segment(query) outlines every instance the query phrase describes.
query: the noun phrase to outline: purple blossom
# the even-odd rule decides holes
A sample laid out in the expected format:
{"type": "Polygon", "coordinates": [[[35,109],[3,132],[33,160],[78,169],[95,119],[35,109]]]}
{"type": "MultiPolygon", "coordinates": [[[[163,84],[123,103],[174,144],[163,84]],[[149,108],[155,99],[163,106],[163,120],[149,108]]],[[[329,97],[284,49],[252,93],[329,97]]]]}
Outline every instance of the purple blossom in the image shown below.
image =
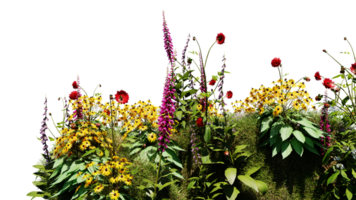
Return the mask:
{"type": "MultiPolygon", "coordinates": [[[[226,104],[223,98],[222,98],[224,95],[223,90],[224,76],[225,78],[224,73],[224,69],[226,68],[225,61],[222,67],[221,76],[221,78],[220,76],[221,81],[219,85],[218,85],[220,93],[218,99],[221,100],[220,105],[221,106],[220,110],[223,110],[224,114],[225,112],[224,105],[226,105],[226,104]]],[[[227,60],[226,59],[224,54],[222,62],[223,61],[227,60]]]]}
{"type": "Polygon", "coordinates": [[[48,139],[45,133],[46,128],[47,130],[46,119],[48,122],[49,118],[48,120],[46,113],[47,115],[47,98],[45,98],[45,102],[44,104],[46,105],[45,109],[45,113],[42,115],[45,115],[45,117],[42,122],[42,126],[40,131],[41,137],[41,141],[44,146],[43,149],[45,153],[44,152],[44,156],[46,160],[46,166],[50,161],[49,153],[48,151],[48,147],[46,143],[47,140],[48,142],[48,139]]]}
{"type": "MultiPolygon", "coordinates": [[[[174,84],[174,78],[171,82],[171,76],[167,76],[165,85],[164,90],[162,104],[158,121],[159,128],[157,129],[160,131],[158,140],[160,141],[158,146],[161,146],[159,150],[164,151],[167,147],[166,143],[167,143],[171,142],[169,140],[171,132],[171,128],[174,128],[170,125],[174,123],[173,118],[174,118],[175,106],[175,101],[174,91],[175,93],[174,84]]],[[[171,72],[173,75],[173,64],[171,68],[171,72]]]]}
{"type": "MultiPolygon", "coordinates": [[[[320,126],[320,130],[327,132],[329,134],[331,133],[330,124],[329,125],[328,114],[328,109],[327,107],[323,107],[321,111],[322,112],[321,119],[319,124],[320,126]]],[[[330,138],[331,137],[327,136],[327,142],[324,137],[321,137],[321,142],[323,146],[330,146],[330,138]]],[[[324,103],[327,103],[327,89],[325,92],[325,96],[324,103]]],[[[321,151],[324,153],[324,150],[321,151]]]]}
{"type": "Polygon", "coordinates": [[[164,10],[163,13],[163,22],[164,30],[163,28],[164,34],[164,42],[165,46],[164,46],[166,50],[168,58],[170,62],[171,63],[175,62],[174,61],[172,57],[173,57],[173,49],[172,38],[170,37],[170,33],[165,20],[164,10]]]}
{"type": "MultiPolygon", "coordinates": [[[[182,62],[183,66],[185,66],[185,55],[188,45],[188,44],[190,40],[190,33],[188,36],[188,39],[185,47],[182,54],[182,62]]],[[[184,72],[184,68],[183,69],[183,74],[184,72]]]]}
{"type": "MultiPolygon", "coordinates": [[[[202,56],[200,51],[199,55],[200,59],[201,71],[201,75],[200,90],[202,93],[206,93],[207,91],[206,87],[205,86],[206,81],[205,80],[205,71],[203,63],[203,61],[202,56]]],[[[200,105],[201,103],[204,111],[206,107],[206,98],[204,97],[200,99],[200,105]]]]}

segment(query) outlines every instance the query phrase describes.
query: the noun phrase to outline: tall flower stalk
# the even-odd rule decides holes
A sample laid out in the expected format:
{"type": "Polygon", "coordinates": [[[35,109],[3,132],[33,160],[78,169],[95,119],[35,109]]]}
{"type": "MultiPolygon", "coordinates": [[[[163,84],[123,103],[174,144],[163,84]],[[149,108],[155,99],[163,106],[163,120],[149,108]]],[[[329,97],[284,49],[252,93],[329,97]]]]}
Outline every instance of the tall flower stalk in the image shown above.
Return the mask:
{"type": "Polygon", "coordinates": [[[47,166],[50,161],[49,153],[48,151],[48,147],[46,143],[47,140],[48,142],[48,139],[45,133],[46,128],[47,130],[46,119],[48,122],[49,118],[48,120],[46,113],[47,115],[47,98],[45,98],[45,102],[44,104],[46,105],[45,109],[45,113],[43,115],[45,116],[42,122],[42,128],[40,129],[41,137],[41,141],[44,146],[43,148],[45,157],[46,159],[46,164],[47,166]]]}
{"type": "MultiPolygon", "coordinates": [[[[327,132],[329,134],[331,134],[330,126],[328,118],[328,110],[327,97],[328,99],[327,93],[327,89],[325,92],[324,106],[321,111],[322,112],[321,119],[319,124],[320,126],[320,130],[327,132]]],[[[325,138],[322,136],[320,141],[323,146],[327,148],[328,147],[330,146],[330,142],[331,138],[328,136],[325,138]]],[[[325,150],[321,147],[322,155],[326,154],[325,153],[325,150]]]]}

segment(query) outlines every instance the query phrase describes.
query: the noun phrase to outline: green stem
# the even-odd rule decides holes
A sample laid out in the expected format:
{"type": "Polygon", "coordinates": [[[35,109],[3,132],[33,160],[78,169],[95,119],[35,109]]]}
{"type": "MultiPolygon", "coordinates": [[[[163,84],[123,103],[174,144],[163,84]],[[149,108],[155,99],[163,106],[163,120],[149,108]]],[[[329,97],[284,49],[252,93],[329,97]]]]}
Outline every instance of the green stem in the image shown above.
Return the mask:
{"type": "Polygon", "coordinates": [[[80,86],[80,87],[85,93],[88,97],[89,97],[84,89],[80,86]]]}
{"type": "Polygon", "coordinates": [[[92,95],[91,93],[91,97],[94,97],[96,92],[96,90],[97,92],[101,83],[99,82],[95,85],[92,95]]]}
{"type": "Polygon", "coordinates": [[[48,127],[47,128],[51,133],[53,135],[54,139],[56,138],[48,127]]]}
{"type": "Polygon", "coordinates": [[[52,116],[50,115],[54,125],[55,125],[56,128],[60,135],[60,132],[55,124],[55,123],[52,116]]]}
{"type": "Polygon", "coordinates": [[[116,155],[115,152],[116,148],[115,150],[115,144],[114,131],[114,127],[115,129],[113,122],[113,118],[112,117],[113,115],[112,110],[111,99],[109,96],[110,100],[110,104],[111,114],[110,112],[111,118],[111,124],[112,134],[113,148],[113,156],[116,155]]]}
{"type": "MultiPolygon", "coordinates": [[[[195,77],[193,76],[198,83],[200,84],[199,80],[195,77]]],[[[184,69],[185,67],[185,66],[180,64],[177,60],[176,62],[178,62],[178,64],[182,66],[184,69]]],[[[196,64],[194,60],[193,61],[197,67],[200,73],[200,70],[196,64]]],[[[186,68],[186,70],[187,70],[187,69],[186,68]]]]}
{"type": "MultiPolygon", "coordinates": [[[[162,150],[161,152],[160,159],[159,160],[157,173],[156,178],[156,185],[158,181],[159,172],[160,170],[160,166],[162,155],[162,150]]],[[[154,189],[155,187],[154,193],[152,197],[153,200],[155,199],[157,194],[156,191],[157,188],[155,184],[154,189]]]]}
{"type": "Polygon", "coordinates": [[[211,46],[209,50],[205,61],[204,68],[206,67],[207,60],[211,49],[214,45],[216,42],[217,41],[215,41],[212,46],[211,46]]]}

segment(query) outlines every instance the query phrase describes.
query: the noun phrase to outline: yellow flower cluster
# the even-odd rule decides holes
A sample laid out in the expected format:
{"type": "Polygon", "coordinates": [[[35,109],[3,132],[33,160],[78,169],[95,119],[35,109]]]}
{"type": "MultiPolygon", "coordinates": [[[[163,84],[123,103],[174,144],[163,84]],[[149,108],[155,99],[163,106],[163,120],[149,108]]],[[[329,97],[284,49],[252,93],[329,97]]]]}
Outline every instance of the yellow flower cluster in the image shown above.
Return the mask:
{"type": "MultiPolygon", "coordinates": [[[[210,102],[207,104],[212,106],[208,106],[208,115],[211,115],[217,117],[223,117],[223,115],[218,113],[218,105],[216,103],[210,102]]],[[[200,112],[202,110],[202,106],[203,105],[199,104],[198,103],[197,108],[200,112]]],[[[203,112],[202,114],[204,117],[205,113],[205,112],[203,112]]],[[[228,109],[227,111],[229,111],[228,109]]]]}
{"type": "MultiPolygon", "coordinates": [[[[309,95],[307,91],[304,90],[305,86],[304,82],[300,82],[296,84],[294,80],[291,79],[284,81],[280,79],[276,82],[272,82],[273,86],[271,87],[266,87],[262,85],[259,89],[252,88],[250,92],[250,96],[243,101],[236,101],[232,103],[235,113],[244,111],[247,113],[253,113],[259,111],[260,116],[264,112],[266,108],[270,107],[274,107],[273,115],[276,116],[283,112],[283,109],[288,110],[291,106],[297,110],[304,109],[302,110],[307,110],[307,107],[313,100],[309,95]],[[291,91],[292,88],[298,88],[297,91],[291,91]],[[241,106],[237,106],[238,103],[241,106]]],[[[311,106],[314,110],[316,109],[314,105],[311,106]]]]}
{"type": "MultiPolygon", "coordinates": [[[[158,127],[157,122],[156,122],[158,118],[156,110],[158,108],[151,105],[141,101],[138,102],[138,108],[135,103],[133,106],[125,105],[121,108],[117,102],[112,102],[112,107],[108,102],[104,105],[99,102],[103,99],[100,97],[94,98],[92,97],[82,96],[75,101],[71,100],[69,102],[74,110],[81,106],[84,119],[79,121],[77,125],[71,124],[75,126],[69,128],[65,128],[60,131],[61,136],[56,139],[54,153],[54,159],[58,158],[62,156],[70,156],[79,152],[80,150],[83,154],[87,150],[89,150],[101,147],[98,154],[100,156],[104,156],[103,149],[108,149],[111,153],[113,149],[112,145],[113,141],[109,138],[105,137],[107,133],[106,131],[98,128],[93,121],[102,118],[101,124],[105,126],[107,124],[120,122],[124,123],[122,127],[128,129],[124,137],[126,137],[127,133],[138,127],[141,130],[146,130],[148,127],[143,123],[147,122],[153,127],[158,127]],[[105,111],[94,111],[99,108],[105,111]],[[78,101],[82,101],[82,103],[78,105],[78,101]],[[110,111],[110,116],[107,115],[110,111]]],[[[122,183],[131,186],[133,177],[129,173],[127,166],[132,164],[125,158],[118,159],[120,158],[117,156],[113,155],[112,160],[104,164],[103,163],[97,164],[94,162],[88,163],[85,167],[85,169],[92,167],[96,170],[91,174],[87,173],[83,176],[85,180],[85,188],[94,185],[94,192],[99,193],[104,189],[104,185],[100,183],[94,184],[98,181],[93,179],[98,175],[101,174],[108,177],[109,181],[113,184],[117,184],[122,183]]],[[[111,198],[114,199],[119,197],[119,193],[116,191],[112,191],[111,198]]],[[[73,120],[74,115],[71,115],[67,120],[73,120]]],[[[80,176],[83,172],[79,172],[76,176],[80,176]]],[[[80,184],[76,191],[80,188],[80,184]]]]}

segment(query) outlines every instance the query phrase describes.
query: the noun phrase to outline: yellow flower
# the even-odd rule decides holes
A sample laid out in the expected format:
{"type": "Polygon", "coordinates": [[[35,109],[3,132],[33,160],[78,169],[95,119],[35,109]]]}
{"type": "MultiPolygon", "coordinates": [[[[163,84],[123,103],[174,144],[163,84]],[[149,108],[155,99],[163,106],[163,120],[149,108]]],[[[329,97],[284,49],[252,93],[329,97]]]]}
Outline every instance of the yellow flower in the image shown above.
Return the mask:
{"type": "Polygon", "coordinates": [[[114,177],[111,177],[110,180],[110,182],[114,184],[115,182],[116,184],[116,181],[114,177]]]}
{"type": "Polygon", "coordinates": [[[278,114],[282,112],[283,108],[280,106],[276,106],[278,107],[275,107],[274,111],[278,113],[278,114]]]}
{"type": "Polygon", "coordinates": [[[117,182],[123,182],[125,180],[125,176],[122,174],[121,174],[117,176],[116,179],[117,182]]]}
{"type": "Polygon", "coordinates": [[[155,133],[150,133],[152,134],[148,134],[148,140],[152,143],[156,141],[157,137],[155,133]]]}
{"type": "Polygon", "coordinates": [[[125,180],[125,184],[130,185],[132,185],[132,181],[131,181],[130,177],[126,177],[125,180]]]}
{"type": "Polygon", "coordinates": [[[99,185],[98,186],[94,188],[94,192],[96,193],[100,193],[104,188],[105,187],[101,184],[99,185]]]}
{"type": "Polygon", "coordinates": [[[300,108],[300,104],[296,101],[293,102],[293,107],[297,110],[301,109],[300,108]]]}
{"type": "Polygon", "coordinates": [[[278,116],[279,114],[277,111],[273,111],[273,116],[278,116]]]}
{"type": "Polygon", "coordinates": [[[263,106],[260,110],[259,115],[262,115],[263,111],[264,113],[264,108],[263,106]]]}
{"type": "Polygon", "coordinates": [[[101,174],[105,176],[109,176],[111,173],[110,169],[106,166],[104,166],[102,170],[101,174]]]}
{"type": "Polygon", "coordinates": [[[113,200],[117,200],[118,199],[120,195],[118,191],[116,190],[112,190],[112,192],[110,194],[110,198],[113,200]]]}
{"type": "Polygon", "coordinates": [[[202,105],[200,104],[198,104],[197,107],[198,110],[201,110],[202,109],[202,105]]]}

